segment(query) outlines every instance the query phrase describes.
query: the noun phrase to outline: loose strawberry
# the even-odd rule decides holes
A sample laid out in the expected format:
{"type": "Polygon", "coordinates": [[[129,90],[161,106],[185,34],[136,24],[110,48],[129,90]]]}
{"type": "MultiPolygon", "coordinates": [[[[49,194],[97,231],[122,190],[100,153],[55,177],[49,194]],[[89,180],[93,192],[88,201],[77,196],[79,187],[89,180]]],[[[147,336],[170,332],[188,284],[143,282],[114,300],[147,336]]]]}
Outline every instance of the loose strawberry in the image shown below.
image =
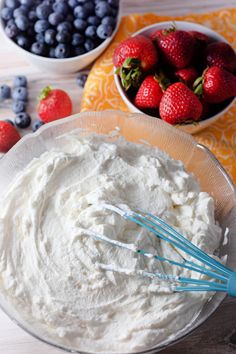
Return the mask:
{"type": "Polygon", "coordinates": [[[197,78],[198,76],[198,74],[196,70],[193,66],[192,66],[185,68],[176,70],[175,72],[175,76],[178,77],[179,80],[187,85],[187,86],[192,87],[192,85],[197,78]]]}
{"type": "Polygon", "coordinates": [[[188,33],[197,41],[199,41],[205,44],[208,44],[210,39],[209,38],[208,36],[198,31],[189,31],[188,33]]]}
{"type": "Polygon", "coordinates": [[[206,49],[206,62],[207,66],[217,66],[226,70],[233,72],[236,70],[236,54],[232,47],[228,44],[223,42],[215,42],[210,44],[209,44],[206,49]]]}
{"type": "Polygon", "coordinates": [[[206,102],[213,103],[219,103],[224,101],[232,97],[236,96],[236,77],[231,73],[223,69],[216,66],[212,66],[204,71],[202,77],[199,78],[194,82],[195,92],[197,95],[201,95],[206,102]]]}
{"type": "Polygon", "coordinates": [[[113,56],[113,64],[117,69],[117,73],[119,73],[123,87],[127,90],[132,86],[137,87],[139,86],[141,79],[143,73],[145,73],[154,68],[158,61],[158,55],[157,51],[150,38],[146,37],[142,35],[137,35],[137,36],[129,38],[121,42],[115,50],[113,56]]]}
{"type": "Polygon", "coordinates": [[[135,97],[134,103],[137,108],[142,109],[158,109],[163,93],[163,90],[161,86],[161,83],[158,82],[158,77],[152,76],[154,75],[150,75],[145,78],[140,87],[135,97]]]}
{"type": "Polygon", "coordinates": [[[38,107],[38,114],[41,120],[46,123],[59,119],[66,117],[72,114],[72,102],[68,94],[64,91],[60,89],[53,89],[47,85],[41,92],[40,97],[40,101],[38,107]]]}
{"type": "Polygon", "coordinates": [[[193,37],[186,31],[178,30],[174,27],[169,28],[171,29],[163,30],[162,32],[156,33],[154,41],[156,43],[159,50],[163,57],[168,63],[177,68],[183,68],[189,65],[189,64],[192,59],[195,41],[193,37]]]}
{"type": "Polygon", "coordinates": [[[0,152],[2,152],[4,153],[11,149],[20,139],[21,138],[18,132],[14,126],[10,123],[5,121],[0,121],[0,152]]]}
{"type": "Polygon", "coordinates": [[[197,97],[184,83],[179,82],[171,85],[167,89],[163,95],[160,104],[159,110],[161,118],[167,122],[171,124],[179,124],[184,123],[188,121],[196,121],[200,118],[202,111],[202,105],[197,97]]]}

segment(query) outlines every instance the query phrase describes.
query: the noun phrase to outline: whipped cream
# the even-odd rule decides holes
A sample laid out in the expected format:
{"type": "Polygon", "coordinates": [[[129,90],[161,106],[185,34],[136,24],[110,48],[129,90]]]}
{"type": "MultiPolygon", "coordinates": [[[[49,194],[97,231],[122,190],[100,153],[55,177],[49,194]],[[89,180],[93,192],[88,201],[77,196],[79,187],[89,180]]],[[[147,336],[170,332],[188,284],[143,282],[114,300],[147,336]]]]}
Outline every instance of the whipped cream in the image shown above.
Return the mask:
{"type": "Polygon", "coordinates": [[[208,194],[200,191],[199,185],[194,176],[186,172],[182,163],[174,160],[160,150],[147,146],[130,143],[121,138],[108,138],[92,135],[84,136],[74,133],[58,141],[57,147],[34,159],[14,180],[1,202],[0,211],[0,291],[21,317],[36,332],[61,345],[87,352],[131,352],[149,348],[175,336],[179,331],[189,324],[210,296],[210,293],[174,293],[169,282],[145,276],[145,272],[202,277],[187,270],[161,263],[151,257],[143,257],[132,251],[137,247],[158,255],[177,260],[181,259],[180,253],[170,246],[134,223],[123,218],[112,211],[101,207],[103,203],[121,204],[130,208],[139,207],[163,218],[199,247],[211,255],[219,246],[221,231],[214,218],[214,202],[208,194]],[[86,230],[101,234],[113,240],[131,245],[129,251],[92,237],[86,230]]]}

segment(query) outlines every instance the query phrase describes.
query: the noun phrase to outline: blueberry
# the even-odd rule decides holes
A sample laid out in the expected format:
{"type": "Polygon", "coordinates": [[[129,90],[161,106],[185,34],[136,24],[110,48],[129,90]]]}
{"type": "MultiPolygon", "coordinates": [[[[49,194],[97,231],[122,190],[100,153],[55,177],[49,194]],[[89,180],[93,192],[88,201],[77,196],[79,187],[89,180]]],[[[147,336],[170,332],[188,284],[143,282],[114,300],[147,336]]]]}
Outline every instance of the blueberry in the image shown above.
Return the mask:
{"type": "Polygon", "coordinates": [[[16,38],[16,43],[21,47],[25,49],[28,49],[30,45],[30,41],[26,36],[22,35],[18,35],[16,38]]]}
{"type": "Polygon", "coordinates": [[[34,5],[35,0],[20,0],[20,3],[23,5],[27,5],[25,6],[32,7],[30,6],[34,5]]]}
{"type": "Polygon", "coordinates": [[[35,32],[39,33],[44,32],[50,27],[48,26],[50,26],[48,21],[46,20],[39,20],[37,21],[36,21],[34,26],[35,32]]]}
{"type": "Polygon", "coordinates": [[[1,12],[1,18],[6,21],[10,20],[13,16],[13,10],[12,8],[8,8],[6,7],[2,9],[1,12]]]}
{"type": "Polygon", "coordinates": [[[53,13],[50,14],[48,19],[49,23],[53,26],[57,26],[59,23],[63,21],[63,16],[61,14],[53,12],[53,13]]]}
{"type": "Polygon", "coordinates": [[[71,42],[72,46],[78,46],[84,43],[84,39],[85,40],[83,35],[79,33],[74,33],[72,36],[72,40],[71,42]]]}
{"type": "Polygon", "coordinates": [[[77,18],[82,19],[86,19],[88,17],[89,13],[83,6],[77,6],[76,8],[75,6],[74,12],[74,16],[77,18]]]}
{"type": "Polygon", "coordinates": [[[13,86],[16,87],[27,87],[27,80],[26,76],[20,75],[14,77],[13,86]]]}
{"type": "Polygon", "coordinates": [[[84,47],[78,46],[79,47],[75,47],[73,51],[73,56],[79,56],[84,54],[85,52],[86,54],[86,51],[84,47]]]}
{"type": "Polygon", "coordinates": [[[101,18],[106,17],[104,16],[109,16],[111,13],[111,8],[109,4],[105,1],[101,1],[97,3],[95,8],[95,12],[96,16],[100,17],[101,18]]]}
{"type": "Polygon", "coordinates": [[[13,102],[12,108],[13,112],[17,114],[23,112],[25,112],[26,108],[26,102],[24,101],[17,101],[13,102]]]}
{"type": "Polygon", "coordinates": [[[12,125],[13,126],[14,126],[14,122],[9,119],[7,119],[4,121],[12,125]]]}
{"type": "Polygon", "coordinates": [[[16,37],[19,32],[19,30],[14,22],[12,23],[8,23],[6,27],[5,26],[5,31],[6,35],[10,38],[12,38],[16,37]]]}
{"type": "Polygon", "coordinates": [[[61,22],[57,27],[57,30],[58,32],[63,31],[70,31],[72,30],[72,26],[70,22],[66,21],[63,21],[65,22],[61,22]]]}
{"type": "Polygon", "coordinates": [[[61,43],[55,48],[55,57],[59,59],[68,58],[70,53],[69,46],[65,44],[61,43]]]}
{"type": "Polygon", "coordinates": [[[68,3],[68,4],[73,10],[78,4],[77,0],[69,0],[68,3]]]}
{"type": "Polygon", "coordinates": [[[26,87],[17,87],[13,89],[13,91],[12,96],[13,100],[18,101],[22,100],[23,101],[27,101],[28,99],[28,91],[26,87]]]}
{"type": "Polygon", "coordinates": [[[55,58],[55,48],[54,47],[50,47],[49,52],[49,57],[51,58],[55,58]]]}
{"type": "Polygon", "coordinates": [[[92,50],[96,47],[96,45],[94,41],[88,38],[87,38],[84,44],[84,46],[87,52],[91,51],[92,50]]]}
{"type": "Polygon", "coordinates": [[[29,22],[26,16],[21,15],[21,16],[16,17],[15,21],[16,25],[19,29],[19,30],[24,31],[26,31],[27,27],[28,29],[29,22]]]}
{"type": "Polygon", "coordinates": [[[89,16],[87,20],[88,23],[92,25],[97,26],[99,25],[101,21],[98,17],[94,16],[89,16]]]}
{"type": "Polygon", "coordinates": [[[11,97],[11,90],[9,86],[7,85],[1,85],[0,88],[0,99],[7,99],[11,97]]]}
{"type": "Polygon", "coordinates": [[[17,18],[19,16],[27,16],[27,11],[23,6],[19,6],[21,7],[15,9],[13,13],[14,18],[17,18]]]}
{"type": "Polygon", "coordinates": [[[114,28],[115,28],[116,22],[117,21],[113,18],[115,17],[107,16],[103,18],[101,22],[103,25],[109,25],[114,28]]]}
{"type": "Polygon", "coordinates": [[[87,22],[81,19],[76,19],[74,22],[74,27],[78,30],[83,32],[87,26],[87,22]]]}
{"type": "Polygon", "coordinates": [[[119,0],[108,0],[108,4],[113,7],[115,8],[119,7],[119,0]]]}
{"type": "Polygon", "coordinates": [[[36,42],[32,44],[31,48],[31,52],[37,55],[44,55],[45,53],[45,45],[44,43],[36,42]]]}
{"type": "Polygon", "coordinates": [[[102,39],[106,39],[106,38],[110,37],[113,31],[113,27],[109,25],[104,25],[102,24],[98,26],[97,31],[97,36],[102,39]]]}
{"type": "Polygon", "coordinates": [[[54,12],[57,13],[64,15],[68,13],[69,9],[66,3],[64,2],[57,2],[59,3],[54,3],[53,8],[54,12]]]}
{"type": "Polygon", "coordinates": [[[35,37],[36,41],[37,42],[43,44],[44,44],[45,40],[44,34],[42,31],[41,33],[37,33],[35,37]]]}
{"type": "Polygon", "coordinates": [[[33,10],[31,10],[28,15],[28,17],[31,22],[35,22],[38,18],[36,12],[33,10]]]}
{"type": "Polygon", "coordinates": [[[36,14],[38,18],[38,19],[47,20],[49,16],[52,11],[51,10],[51,6],[43,3],[42,4],[36,7],[36,14]]]}
{"type": "Polygon", "coordinates": [[[45,43],[47,43],[49,45],[53,45],[55,44],[56,32],[54,29],[50,29],[46,30],[46,31],[44,35],[44,39],[45,43]]]}
{"type": "Polygon", "coordinates": [[[32,131],[35,132],[43,125],[44,125],[44,122],[38,119],[34,121],[32,125],[32,131]]]}
{"type": "Polygon", "coordinates": [[[84,3],[84,7],[83,5],[84,9],[85,9],[89,12],[88,13],[92,14],[94,11],[94,5],[93,1],[87,1],[84,3]]]}
{"type": "Polygon", "coordinates": [[[24,112],[20,112],[22,113],[18,113],[15,118],[15,125],[19,128],[27,128],[31,123],[31,118],[28,113],[24,112]]]}
{"type": "Polygon", "coordinates": [[[82,88],[84,87],[88,77],[88,74],[83,73],[79,73],[76,79],[76,82],[78,86],[82,88]]]}
{"type": "Polygon", "coordinates": [[[18,7],[20,5],[18,0],[6,0],[5,3],[6,6],[10,8],[14,9],[18,7]]]}
{"type": "Polygon", "coordinates": [[[85,36],[93,39],[96,38],[97,35],[96,30],[97,32],[97,28],[98,27],[94,26],[91,25],[87,27],[85,31],[85,36]]]}
{"type": "Polygon", "coordinates": [[[71,36],[69,32],[67,31],[61,31],[57,33],[56,38],[57,42],[60,43],[66,43],[70,42],[71,36]]]}

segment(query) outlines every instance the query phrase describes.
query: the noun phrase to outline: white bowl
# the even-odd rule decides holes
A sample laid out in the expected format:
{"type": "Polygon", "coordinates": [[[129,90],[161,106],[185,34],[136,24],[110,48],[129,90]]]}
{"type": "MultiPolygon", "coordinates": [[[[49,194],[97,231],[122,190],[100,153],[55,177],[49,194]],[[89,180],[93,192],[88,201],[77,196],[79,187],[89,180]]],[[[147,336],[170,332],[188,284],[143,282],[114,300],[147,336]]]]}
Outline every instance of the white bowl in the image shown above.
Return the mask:
{"type": "MultiPolygon", "coordinates": [[[[4,28],[4,24],[3,20],[0,20],[0,35],[4,36],[8,43],[16,53],[18,53],[23,56],[24,56],[27,61],[42,70],[54,73],[63,74],[67,74],[76,72],[86,67],[93,62],[96,58],[100,56],[110,43],[118,30],[121,18],[121,2],[119,8],[117,19],[117,23],[115,28],[112,34],[112,36],[103,41],[99,46],[87,53],[77,56],[69,58],[63,59],[58,59],[45,57],[34,54],[24,49],[19,46],[11,39],[5,34],[4,28]]],[[[0,12],[3,7],[4,1],[1,1],[0,12]]]]}
{"type": "MultiPolygon", "coordinates": [[[[193,134],[198,132],[204,129],[219,119],[234,103],[235,99],[231,99],[233,100],[222,110],[213,116],[201,121],[196,124],[185,124],[177,125],[177,127],[186,132],[193,134]]],[[[219,41],[224,42],[229,44],[229,42],[222,36],[216,32],[209,28],[198,24],[189,22],[181,21],[175,21],[177,28],[181,30],[192,31],[198,31],[203,33],[207,35],[211,39],[215,41],[219,41]]],[[[119,93],[125,103],[131,112],[144,113],[140,110],[133,104],[124,90],[121,84],[120,77],[116,74],[114,74],[115,82],[119,93]]],[[[173,25],[173,21],[169,21],[165,22],[161,22],[145,27],[138,31],[131,36],[135,36],[140,34],[148,36],[155,31],[160,29],[167,28],[173,25]]]]}

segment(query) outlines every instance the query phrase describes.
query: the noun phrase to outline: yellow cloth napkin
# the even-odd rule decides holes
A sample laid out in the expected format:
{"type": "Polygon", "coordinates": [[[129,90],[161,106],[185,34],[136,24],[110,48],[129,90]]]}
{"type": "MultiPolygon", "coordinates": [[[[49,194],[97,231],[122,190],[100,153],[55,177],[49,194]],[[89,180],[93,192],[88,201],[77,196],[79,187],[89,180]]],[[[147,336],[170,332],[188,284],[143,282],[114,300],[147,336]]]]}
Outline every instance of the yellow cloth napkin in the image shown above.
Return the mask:
{"type": "MultiPolygon", "coordinates": [[[[118,109],[128,111],[127,107],[120,97],[115,85],[113,77],[113,72],[112,55],[115,47],[121,41],[143,27],[157,22],[173,20],[182,20],[199,23],[209,27],[221,34],[236,48],[236,9],[221,9],[221,10],[205,14],[194,14],[178,17],[160,16],[150,13],[142,15],[138,14],[133,14],[122,18],[119,30],[109,47],[102,56],[99,57],[92,68],[85,86],[82,103],[82,111],[93,110],[118,109]]],[[[216,156],[236,183],[236,103],[232,108],[214,124],[208,128],[194,136],[199,142],[207,146],[216,156]]]]}

